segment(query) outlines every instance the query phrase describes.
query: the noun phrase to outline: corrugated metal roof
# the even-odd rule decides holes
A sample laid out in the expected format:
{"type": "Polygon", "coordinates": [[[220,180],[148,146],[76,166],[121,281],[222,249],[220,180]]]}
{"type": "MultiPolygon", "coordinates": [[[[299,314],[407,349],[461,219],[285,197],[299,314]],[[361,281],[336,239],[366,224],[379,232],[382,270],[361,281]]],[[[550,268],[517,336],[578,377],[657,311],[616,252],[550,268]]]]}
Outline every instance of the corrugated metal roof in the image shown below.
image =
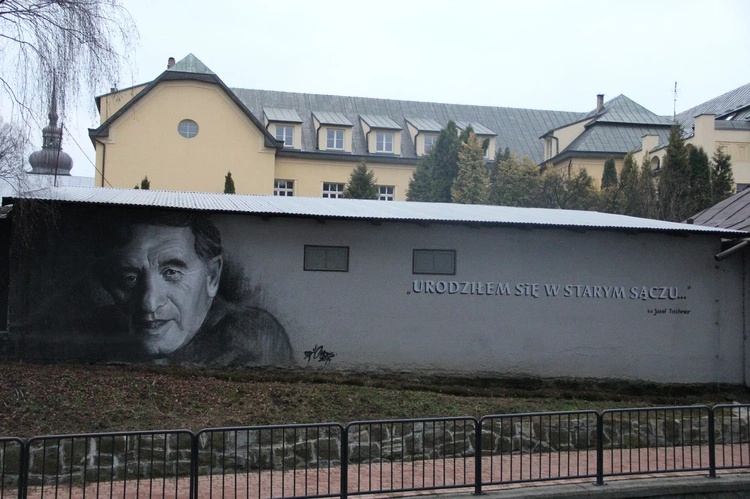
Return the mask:
{"type": "Polygon", "coordinates": [[[318,121],[322,125],[353,126],[353,123],[344,115],[340,113],[335,112],[319,111],[313,111],[312,114],[318,121]]]}
{"type": "Polygon", "coordinates": [[[360,118],[371,128],[394,130],[401,130],[403,129],[400,125],[390,118],[386,116],[360,115],[360,118]]]}
{"type": "MultiPolygon", "coordinates": [[[[717,228],[585,211],[437,203],[399,202],[389,202],[370,200],[335,199],[220,194],[190,192],[103,188],[53,187],[28,192],[22,197],[30,199],[76,203],[152,207],[279,216],[395,221],[478,224],[512,226],[536,225],[542,227],[580,228],[662,232],[707,233],[728,237],[745,237],[748,233],[717,228]]],[[[13,202],[14,198],[3,198],[4,205],[13,202]]]]}
{"type": "Polygon", "coordinates": [[[421,132],[440,132],[443,127],[441,124],[434,120],[427,118],[416,118],[406,117],[405,120],[421,132]]]}
{"type": "Polygon", "coordinates": [[[264,108],[264,113],[266,117],[269,121],[290,122],[297,123],[302,123],[302,120],[296,110],[292,109],[268,108],[264,108]]]}
{"type": "Polygon", "coordinates": [[[483,125],[475,122],[457,121],[456,126],[461,130],[465,130],[469,126],[471,126],[476,135],[485,135],[496,136],[497,133],[483,125]]]}

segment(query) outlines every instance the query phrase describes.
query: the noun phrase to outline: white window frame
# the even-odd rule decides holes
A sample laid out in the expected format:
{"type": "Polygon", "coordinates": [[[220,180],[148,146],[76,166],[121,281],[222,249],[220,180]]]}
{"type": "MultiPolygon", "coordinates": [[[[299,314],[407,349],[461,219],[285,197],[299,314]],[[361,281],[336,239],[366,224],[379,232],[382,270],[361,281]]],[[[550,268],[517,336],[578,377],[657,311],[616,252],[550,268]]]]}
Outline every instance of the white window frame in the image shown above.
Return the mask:
{"type": "Polygon", "coordinates": [[[274,179],[274,196],[291,197],[294,195],[294,180],[282,179],[274,179]]]}
{"type": "Polygon", "coordinates": [[[343,195],[345,184],[341,183],[333,182],[324,182],[323,185],[322,197],[334,199],[343,198],[343,195]]]}
{"type": "Polygon", "coordinates": [[[394,201],[395,186],[391,186],[379,185],[378,187],[379,197],[378,199],[382,201],[394,201]]]}
{"type": "Polygon", "coordinates": [[[378,131],[376,133],[375,149],[377,153],[394,153],[394,132],[378,131]]]}
{"type": "Polygon", "coordinates": [[[344,150],[345,133],[345,129],[335,128],[328,128],[326,138],[326,149],[331,150],[344,150]]]}
{"type": "Polygon", "coordinates": [[[199,128],[198,124],[194,120],[188,119],[182,119],[178,124],[178,133],[183,137],[187,139],[191,139],[197,136],[199,132],[199,128]]]}
{"type": "Polygon", "coordinates": [[[432,134],[425,134],[423,139],[424,141],[424,154],[428,154],[434,147],[437,141],[438,137],[438,135],[432,134]],[[428,139],[430,143],[428,148],[428,139]]]}
{"type": "Polygon", "coordinates": [[[284,141],[284,148],[294,148],[294,126],[290,125],[280,124],[275,124],[275,138],[280,141],[284,141]]]}

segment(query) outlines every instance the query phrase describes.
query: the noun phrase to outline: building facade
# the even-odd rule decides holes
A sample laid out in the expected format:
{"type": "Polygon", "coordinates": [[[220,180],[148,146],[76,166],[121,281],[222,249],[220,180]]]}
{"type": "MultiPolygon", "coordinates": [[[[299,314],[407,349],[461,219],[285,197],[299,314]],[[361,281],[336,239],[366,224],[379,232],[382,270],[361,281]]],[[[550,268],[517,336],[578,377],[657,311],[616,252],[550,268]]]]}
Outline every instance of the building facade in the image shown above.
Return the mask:
{"type": "MultiPolygon", "coordinates": [[[[375,172],[381,200],[404,200],[419,157],[428,152],[447,123],[453,120],[461,131],[470,125],[480,140],[488,139],[487,162],[506,149],[539,164],[569,171],[584,168],[598,181],[607,158],[614,157],[619,170],[626,153],[633,150],[640,161],[645,154],[657,170],[663,157],[672,117],[660,117],[623,95],[605,102],[603,94],[598,96],[596,106],[590,113],[462,105],[229,88],[204,64],[191,54],[178,62],[171,59],[167,70],[150,83],[108,93],[96,98],[102,124],[89,132],[96,151],[96,187],[134,187],[147,175],[153,188],[222,193],[226,173],[231,171],[238,193],[339,198],[354,167],[363,161],[375,172]]],[[[732,156],[735,178],[740,189],[750,183],[750,84],[681,113],[677,118],[685,127],[687,141],[703,147],[709,154],[723,146],[732,156]]]]}
{"type": "Polygon", "coordinates": [[[112,189],[58,188],[34,192],[14,203],[38,203],[57,207],[56,224],[37,224],[24,241],[11,241],[8,341],[15,349],[5,354],[25,361],[123,361],[214,366],[286,366],[311,369],[445,373],[476,375],[613,378],[685,383],[747,383],[748,362],[746,250],[718,260],[728,240],[741,241],[747,232],[588,212],[489,206],[320,199],[112,189]],[[147,256],[165,237],[173,244],[153,260],[147,256]],[[206,234],[220,238],[219,252],[207,251],[206,234]],[[199,218],[201,230],[190,233],[199,218]]]}

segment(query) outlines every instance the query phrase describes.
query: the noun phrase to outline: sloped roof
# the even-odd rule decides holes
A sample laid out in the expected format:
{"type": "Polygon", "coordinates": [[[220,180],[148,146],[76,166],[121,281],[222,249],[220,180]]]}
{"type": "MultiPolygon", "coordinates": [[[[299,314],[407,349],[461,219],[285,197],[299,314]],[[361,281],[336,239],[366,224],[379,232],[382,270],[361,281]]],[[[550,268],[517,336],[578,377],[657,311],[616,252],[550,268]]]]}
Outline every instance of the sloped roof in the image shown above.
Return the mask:
{"type": "Polygon", "coordinates": [[[617,153],[626,154],[627,152],[639,150],[642,144],[642,137],[646,135],[659,135],[659,143],[668,142],[669,128],[627,125],[602,124],[588,128],[566,148],[564,152],[586,152],[617,153]]]}
{"type": "MultiPolygon", "coordinates": [[[[52,187],[24,193],[22,199],[30,199],[73,203],[195,210],[210,212],[239,213],[269,216],[412,222],[449,223],[550,228],[577,228],[677,233],[701,233],[727,237],[745,237],[747,233],[717,228],[586,211],[477,205],[344,199],[334,199],[226,194],[106,188],[52,187]]],[[[5,197],[2,204],[14,203],[17,197],[5,197]]]]}
{"type": "Polygon", "coordinates": [[[672,121],[667,118],[657,115],[624,95],[621,94],[605,103],[604,109],[596,115],[594,122],[599,123],[635,124],[640,125],[660,125],[671,126],[672,121]]]}
{"type": "MultiPolygon", "coordinates": [[[[302,118],[302,152],[316,152],[317,141],[311,114],[322,117],[325,112],[344,116],[351,123],[358,123],[360,115],[386,116],[402,128],[402,158],[417,158],[415,145],[405,124],[407,117],[411,123],[418,119],[429,120],[443,127],[450,121],[480,123],[497,136],[496,148],[501,151],[507,146],[511,151],[526,155],[539,164],[543,159],[543,143],[537,138],[547,130],[576,119],[582,113],[572,112],[438,103],[341,96],[233,88],[234,92],[253,113],[261,113],[264,107],[295,109],[302,118]]],[[[367,155],[365,138],[360,125],[352,128],[352,155],[367,155]]],[[[300,153],[293,151],[279,151],[280,155],[294,155],[300,153]]]]}
{"type": "Polygon", "coordinates": [[[204,63],[191,53],[186,56],[186,57],[175,63],[172,67],[167,69],[167,71],[178,72],[184,72],[198,74],[206,74],[215,75],[215,73],[208,68],[204,63]]]}
{"type": "Polygon", "coordinates": [[[455,123],[460,130],[465,130],[469,127],[471,127],[476,135],[485,135],[496,136],[497,134],[492,130],[481,124],[482,123],[472,122],[459,121],[455,123]]]}
{"type": "MultiPolygon", "coordinates": [[[[705,114],[709,114],[721,117],[739,109],[750,108],[750,83],[744,85],[698,105],[684,111],[677,115],[677,119],[682,125],[687,134],[692,134],[692,130],[694,123],[694,118],[699,115],[705,114]]],[[[742,112],[741,116],[735,117],[735,120],[739,119],[743,119],[750,116],[750,109],[742,112]]]]}
{"type": "Polygon", "coordinates": [[[393,130],[401,130],[402,128],[400,125],[388,117],[386,116],[360,115],[360,118],[371,128],[375,128],[393,130]]]}
{"type": "Polygon", "coordinates": [[[750,231],[750,189],[746,189],[704,210],[691,218],[694,224],[703,226],[729,229],[736,230],[750,231]]]}
{"type": "Polygon", "coordinates": [[[354,124],[344,114],[335,112],[319,111],[312,111],[311,115],[312,114],[318,122],[322,125],[334,125],[351,127],[354,124]]]}
{"type": "Polygon", "coordinates": [[[129,101],[97,128],[88,130],[93,144],[96,137],[108,137],[110,126],[159,84],[164,81],[187,80],[200,81],[218,85],[259,130],[264,135],[265,145],[269,147],[281,148],[284,143],[277,141],[257,117],[263,115],[257,112],[253,113],[245,105],[224,83],[220,78],[192,54],[188,54],[185,58],[178,62],[171,68],[166,70],[154,80],[145,87],[129,101]]]}
{"type": "Polygon", "coordinates": [[[422,132],[440,132],[442,129],[444,126],[434,120],[426,118],[417,118],[407,117],[404,119],[418,130],[422,132]]]}
{"type": "Polygon", "coordinates": [[[264,113],[266,117],[269,121],[274,121],[294,123],[300,123],[304,120],[302,120],[294,109],[290,109],[264,108],[264,113]]]}

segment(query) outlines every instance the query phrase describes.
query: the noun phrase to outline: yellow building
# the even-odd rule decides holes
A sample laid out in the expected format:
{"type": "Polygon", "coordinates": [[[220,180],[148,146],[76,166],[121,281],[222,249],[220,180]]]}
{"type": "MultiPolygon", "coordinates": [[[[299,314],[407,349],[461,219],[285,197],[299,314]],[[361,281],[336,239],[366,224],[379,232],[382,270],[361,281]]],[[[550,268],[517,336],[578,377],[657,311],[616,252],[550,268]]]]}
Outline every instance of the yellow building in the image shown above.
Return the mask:
{"type": "Polygon", "coordinates": [[[229,88],[205,65],[191,54],[175,64],[172,59],[167,70],[150,83],[112,92],[97,98],[102,125],[89,131],[96,150],[96,187],[134,187],[147,175],[152,189],[223,192],[225,175],[230,170],[238,193],[269,194],[317,197],[340,197],[353,169],[363,160],[374,171],[382,200],[404,200],[418,158],[430,150],[444,126],[452,119],[461,131],[470,125],[480,140],[489,139],[487,161],[493,161],[496,153],[508,148],[541,162],[543,149],[537,137],[551,125],[556,126],[574,119],[579,113],[431,103],[229,88]]]}
{"type": "MultiPolygon", "coordinates": [[[[471,125],[480,140],[488,139],[487,162],[493,161],[497,153],[507,150],[545,166],[571,171],[585,168],[598,183],[607,157],[615,158],[618,171],[627,152],[634,151],[640,161],[645,153],[657,170],[665,151],[672,118],[659,116],[621,94],[605,103],[603,95],[598,95],[595,109],[587,113],[462,105],[229,88],[204,64],[191,54],[176,63],[170,58],[167,70],[149,83],[109,93],[96,98],[102,125],[88,131],[96,150],[96,187],[134,187],[147,175],[152,189],[215,192],[223,192],[225,175],[231,171],[237,193],[340,198],[353,168],[363,160],[374,173],[382,200],[404,200],[419,157],[428,152],[447,123],[454,120],[460,131],[471,125]]],[[[702,146],[710,156],[719,145],[730,152],[738,190],[750,185],[750,84],[677,115],[686,130],[686,142],[702,146]]]]}

